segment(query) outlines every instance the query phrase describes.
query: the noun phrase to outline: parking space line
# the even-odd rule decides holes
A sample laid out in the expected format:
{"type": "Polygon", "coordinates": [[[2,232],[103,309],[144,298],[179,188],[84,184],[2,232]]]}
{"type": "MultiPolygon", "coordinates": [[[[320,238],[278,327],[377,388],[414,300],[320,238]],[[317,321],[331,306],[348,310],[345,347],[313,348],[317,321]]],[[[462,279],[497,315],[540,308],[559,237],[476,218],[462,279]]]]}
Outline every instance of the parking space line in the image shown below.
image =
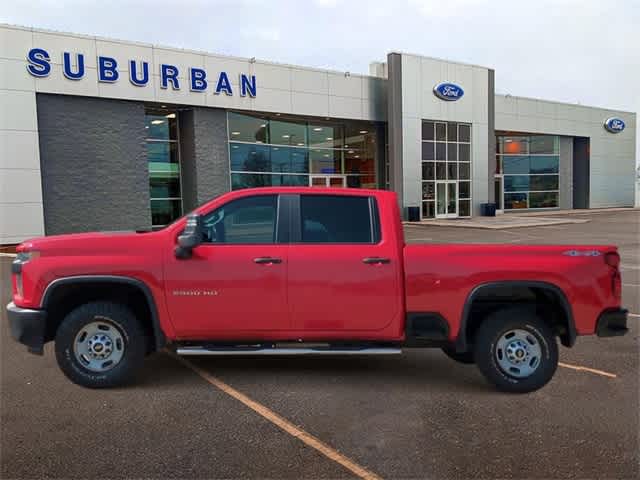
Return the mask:
{"type": "Polygon", "coordinates": [[[622,283],[622,286],[625,287],[640,287],[640,284],[626,283],[622,283]]]}
{"type": "Polygon", "coordinates": [[[10,253],[0,252],[0,257],[8,257],[13,258],[17,256],[18,255],[14,253],[10,253]]]}
{"type": "Polygon", "coordinates": [[[636,318],[640,318],[640,314],[632,313],[628,313],[628,316],[636,318]]]}
{"type": "Polygon", "coordinates": [[[617,378],[616,374],[611,373],[600,370],[594,369],[587,367],[580,366],[559,362],[558,365],[562,367],[571,369],[579,371],[583,371],[603,376],[611,378],[617,378]]]}
{"type": "Polygon", "coordinates": [[[244,394],[223,382],[203,369],[198,367],[185,359],[176,355],[172,355],[183,364],[209,383],[254,411],[270,422],[278,427],[285,432],[301,441],[306,445],[316,450],[331,460],[337,463],[350,471],[360,478],[370,480],[381,480],[381,477],[361,466],[339,452],[304,430],[298,427],[260,403],[253,400],[244,394]]]}

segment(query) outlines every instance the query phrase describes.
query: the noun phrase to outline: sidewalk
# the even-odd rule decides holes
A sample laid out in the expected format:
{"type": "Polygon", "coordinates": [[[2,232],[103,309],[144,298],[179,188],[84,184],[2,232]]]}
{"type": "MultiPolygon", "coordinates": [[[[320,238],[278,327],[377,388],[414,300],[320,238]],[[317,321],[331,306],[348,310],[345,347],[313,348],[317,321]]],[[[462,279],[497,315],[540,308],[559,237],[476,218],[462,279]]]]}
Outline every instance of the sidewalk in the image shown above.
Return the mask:
{"type": "Polygon", "coordinates": [[[455,227],[471,228],[490,229],[499,229],[518,228],[567,224],[579,224],[589,222],[589,219],[561,218],[550,218],[534,216],[524,216],[509,214],[503,214],[495,217],[480,217],[466,218],[425,220],[418,222],[403,222],[404,225],[421,226],[432,226],[455,227]]]}

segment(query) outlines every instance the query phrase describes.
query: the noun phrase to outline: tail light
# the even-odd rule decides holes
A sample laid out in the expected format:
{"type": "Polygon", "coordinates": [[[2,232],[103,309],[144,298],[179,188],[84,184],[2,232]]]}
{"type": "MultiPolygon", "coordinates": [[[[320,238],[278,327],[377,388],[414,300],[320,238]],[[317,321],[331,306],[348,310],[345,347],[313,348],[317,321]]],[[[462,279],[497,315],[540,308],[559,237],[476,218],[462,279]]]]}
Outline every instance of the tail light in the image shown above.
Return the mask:
{"type": "Polygon", "coordinates": [[[605,263],[611,267],[612,271],[612,292],[615,298],[619,300],[621,299],[621,277],[619,269],[620,261],[620,255],[616,252],[607,252],[604,257],[605,263]]]}
{"type": "Polygon", "coordinates": [[[619,267],[620,261],[620,257],[618,253],[616,252],[609,252],[604,255],[605,262],[606,264],[616,269],[619,267]]]}

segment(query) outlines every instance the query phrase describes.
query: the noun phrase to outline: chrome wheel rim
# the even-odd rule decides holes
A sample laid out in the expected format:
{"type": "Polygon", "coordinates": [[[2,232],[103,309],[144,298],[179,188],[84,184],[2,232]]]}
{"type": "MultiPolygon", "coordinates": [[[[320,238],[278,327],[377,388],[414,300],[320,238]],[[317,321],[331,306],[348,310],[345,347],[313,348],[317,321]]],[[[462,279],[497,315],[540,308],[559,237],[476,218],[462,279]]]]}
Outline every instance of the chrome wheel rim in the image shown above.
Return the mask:
{"type": "Polygon", "coordinates": [[[495,354],[498,365],[503,372],[511,376],[518,378],[525,378],[531,376],[540,366],[542,357],[542,353],[539,341],[528,331],[521,329],[514,329],[506,332],[501,336],[497,343],[495,354]]]}
{"type": "Polygon", "coordinates": [[[85,368],[93,372],[105,372],[111,370],[122,360],[125,350],[125,344],[123,336],[117,327],[107,319],[96,320],[84,326],[77,334],[74,341],[73,349],[76,360],[85,368]]]}

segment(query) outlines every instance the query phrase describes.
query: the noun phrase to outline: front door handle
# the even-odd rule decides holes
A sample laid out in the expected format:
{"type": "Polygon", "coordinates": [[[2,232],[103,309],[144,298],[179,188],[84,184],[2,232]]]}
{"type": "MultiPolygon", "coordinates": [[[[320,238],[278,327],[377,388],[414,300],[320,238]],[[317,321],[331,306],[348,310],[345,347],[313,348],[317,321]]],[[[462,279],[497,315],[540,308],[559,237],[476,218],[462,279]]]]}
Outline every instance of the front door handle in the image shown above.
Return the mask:
{"type": "Polygon", "coordinates": [[[259,264],[278,264],[282,263],[282,259],[274,257],[258,257],[253,259],[254,263],[259,264]]]}
{"type": "Polygon", "coordinates": [[[389,258],[377,257],[367,257],[362,259],[363,263],[368,264],[387,264],[391,263],[389,258]]]}

